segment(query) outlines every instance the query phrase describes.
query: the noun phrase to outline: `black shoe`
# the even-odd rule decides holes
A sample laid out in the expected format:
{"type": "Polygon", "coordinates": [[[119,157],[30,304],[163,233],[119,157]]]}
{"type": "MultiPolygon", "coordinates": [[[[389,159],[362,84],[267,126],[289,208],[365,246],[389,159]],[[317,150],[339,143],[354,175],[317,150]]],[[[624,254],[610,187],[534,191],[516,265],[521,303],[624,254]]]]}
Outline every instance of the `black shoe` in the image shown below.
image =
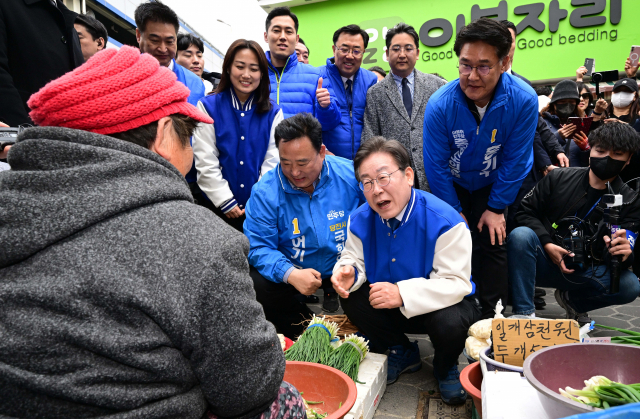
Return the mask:
{"type": "Polygon", "coordinates": [[[545,305],[546,307],[546,302],[543,298],[539,297],[534,297],[534,305],[537,311],[538,310],[544,309],[545,305]]]}
{"type": "Polygon", "coordinates": [[[322,304],[323,311],[330,313],[333,313],[338,311],[340,306],[339,303],[338,297],[336,293],[329,293],[325,292],[324,296],[323,305],[322,304]]]}
{"type": "Polygon", "coordinates": [[[318,297],[314,295],[308,295],[310,296],[305,296],[305,303],[310,304],[315,304],[319,303],[319,297],[318,297]]]}
{"type": "Polygon", "coordinates": [[[534,295],[534,297],[539,298],[546,296],[546,292],[544,289],[540,288],[535,288],[534,295]]]}

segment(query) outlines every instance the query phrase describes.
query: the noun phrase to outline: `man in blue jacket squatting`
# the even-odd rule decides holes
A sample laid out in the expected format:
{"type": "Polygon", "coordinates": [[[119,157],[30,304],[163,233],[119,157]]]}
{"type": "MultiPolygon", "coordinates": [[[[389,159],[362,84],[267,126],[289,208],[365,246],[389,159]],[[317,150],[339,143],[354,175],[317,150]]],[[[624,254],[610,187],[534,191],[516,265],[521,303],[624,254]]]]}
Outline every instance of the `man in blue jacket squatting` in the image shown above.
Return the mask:
{"type": "Polygon", "coordinates": [[[495,306],[499,299],[506,304],[508,292],[505,209],[514,202],[521,184],[530,171],[533,163],[533,142],[537,124],[537,96],[531,87],[521,80],[505,72],[510,62],[508,56],[512,40],[509,30],[496,20],[481,18],[464,27],[457,35],[453,50],[459,58],[459,79],[451,82],[437,91],[429,100],[424,117],[423,138],[424,167],[432,192],[453,207],[465,218],[471,230],[473,243],[472,274],[478,289],[477,295],[482,306],[483,319],[493,317],[495,306]]]}
{"type": "Polygon", "coordinates": [[[244,231],[250,242],[249,261],[257,299],[263,306],[267,320],[273,323],[277,331],[292,339],[301,334],[305,327],[301,322],[314,314],[310,309],[296,298],[299,294],[312,295],[322,286],[325,290],[325,307],[328,289],[337,309],[338,301],[330,281],[332,270],[344,247],[348,217],[364,200],[350,161],[339,157],[325,155],[327,151],[322,143],[322,129],[320,124],[310,113],[302,113],[286,119],[275,128],[275,141],[280,155],[280,164],[265,174],[253,187],[251,196],[247,204],[244,231]]]}
{"type": "Polygon", "coordinates": [[[333,270],[332,283],[340,298],[345,315],[369,338],[371,352],[383,353],[389,348],[387,384],[394,383],[402,372],[419,370],[422,365],[417,342],[410,342],[405,333],[428,333],[435,349],[434,374],[438,382],[443,401],[450,404],[461,404],[467,397],[460,383],[456,360],[464,347],[469,327],[481,317],[477,300],[473,296],[474,286],[471,280],[471,235],[461,215],[449,205],[431,194],[413,188],[414,176],[409,155],[404,146],[395,140],[386,140],[382,137],[374,137],[361,145],[354,160],[354,170],[367,202],[349,216],[345,248],[333,270]]]}

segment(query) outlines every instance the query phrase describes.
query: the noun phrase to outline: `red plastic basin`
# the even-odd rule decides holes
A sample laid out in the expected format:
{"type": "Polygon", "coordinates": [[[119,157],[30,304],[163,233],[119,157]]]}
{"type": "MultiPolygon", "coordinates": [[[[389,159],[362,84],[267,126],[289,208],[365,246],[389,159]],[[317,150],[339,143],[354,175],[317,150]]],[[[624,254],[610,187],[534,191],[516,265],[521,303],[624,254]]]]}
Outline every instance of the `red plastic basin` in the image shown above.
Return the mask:
{"type": "Polygon", "coordinates": [[[343,418],[351,409],[355,403],[357,395],[356,385],[346,374],[336,369],[321,364],[293,361],[287,361],[284,380],[296,387],[303,395],[303,399],[311,401],[323,401],[323,404],[309,405],[318,413],[330,413],[326,419],[336,419],[343,418]]]}
{"type": "Polygon", "coordinates": [[[469,365],[462,370],[460,374],[460,380],[463,387],[472,398],[476,409],[480,417],[482,417],[482,403],[481,388],[483,377],[480,362],[476,362],[469,365]]]}

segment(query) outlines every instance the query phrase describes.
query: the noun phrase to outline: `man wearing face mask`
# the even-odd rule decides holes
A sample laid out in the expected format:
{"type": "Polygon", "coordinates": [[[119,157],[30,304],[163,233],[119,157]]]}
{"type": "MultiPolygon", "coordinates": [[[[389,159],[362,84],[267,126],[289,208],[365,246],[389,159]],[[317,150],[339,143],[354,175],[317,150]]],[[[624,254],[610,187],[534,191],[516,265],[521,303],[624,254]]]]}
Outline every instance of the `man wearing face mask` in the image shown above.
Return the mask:
{"type": "Polygon", "coordinates": [[[589,135],[590,155],[590,167],[555,170],[541,180],[522,201],[516,220],[519,226],[509,235],[507,244],[510,285],[514,314],[535,316],[534,299],[534,285],[556,288],[555,297],[561,307],[565,309],[567,318],[577,320],[582,323],[589,322],[588,312],[608,306],[625,304],[634,300],[640,291],[638,279],[628,268],[633,262],[632,252],[640,225],[640,200],[633,200],[636,192],[622,182],[618,175],[629,162],[633,154],[638,151],[640,140],[636,131],[627,124],[605,124],[589,135]],[[575,254],[566,249],[562,239],[570,236],[577,220],[567,220],[566,217],[576,217],[584,221],[580,224],[584,229],[583,238],[592,238],[592,243],[585,254],[585,263],[581,266],[570,263],[575,254]],[[621,194],[625,204],[620,210],[621,229],[610,240],[603,218],[603,212],[606,207],[602,199],[603,195],[609,192],[608,183],[614,194],[621,194]],[[610,294],[610,262],[612,256],[620,256],[622,261],[619,292],[610,294]]]}

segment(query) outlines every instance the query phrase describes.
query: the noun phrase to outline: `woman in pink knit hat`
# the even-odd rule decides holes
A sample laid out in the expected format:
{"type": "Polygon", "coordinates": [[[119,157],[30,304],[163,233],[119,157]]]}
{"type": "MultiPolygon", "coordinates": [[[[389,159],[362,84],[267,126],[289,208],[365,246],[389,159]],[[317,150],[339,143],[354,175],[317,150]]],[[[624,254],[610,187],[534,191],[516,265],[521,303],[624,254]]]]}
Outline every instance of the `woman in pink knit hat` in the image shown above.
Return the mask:
{"type": "Polygon", "coordinates": [[[211,124],[212,120],[186,101],[190,91],[176,79],[176,75],[149,55],[127,46],[98,53],[82,66],[45,86],[29,100],[32,120],[41,126],[24,130],[7,154],[11,170],[0,172],[0,314],[2,337],[0,344],[0,417],[188,418],[221,417],[302,418],[305,414],[302,400],[296,389],[283,381],[285,362],[277,334],[256,301],[247,260],[249,241],[208,210],[195,204],[184,177],[194,161],[189,139],[198,123],[211,124]]]}

